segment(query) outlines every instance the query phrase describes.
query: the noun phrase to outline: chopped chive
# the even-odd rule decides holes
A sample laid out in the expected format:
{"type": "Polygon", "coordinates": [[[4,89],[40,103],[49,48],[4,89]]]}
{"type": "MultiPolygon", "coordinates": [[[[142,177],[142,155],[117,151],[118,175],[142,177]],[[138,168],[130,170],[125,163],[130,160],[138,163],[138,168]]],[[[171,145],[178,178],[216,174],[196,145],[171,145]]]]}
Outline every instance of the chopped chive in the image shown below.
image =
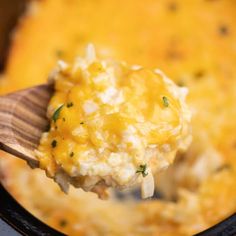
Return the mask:
{"type": "Polygon", "coordinates": [[[181,80],[177,82],[177,85],[180,87],[184,87],[185,85],[185,83],[181,80]]]}
{"type": "Polygon", "coordinates": [[[199,79],[203,77],[204,77],[205,73],[203,70],[199,70],[195,72],[194,75],[195,78],[199,79]]]}
{"type": "Polygon", "coordinates": [[[74,156],[74,152],[71,152],[70,155],[70,157],[73,157],[74,156]]]}
{"type": "Polygon", "coordinates": [[[60,58],[63,57],[64,53],[62,50],[56,50],[55,52],[56,56],[60,58]]]}
{"type": "Polygon", "coordinates": [[[228,25],[221,25],[219,28],[219,33],[224,36],[225,36],[229,34],[229,30],[227,26],[228,25]]]}
{"type": "Polygon", "coordinates": [[[170,4],[169,2],[168,9],[169,10],[173,12],[177,11],[178,7],[178,6],[175,2],[171,2],[170,4]]]}
{"type": "Polygon", "coordinates": [[[67,108],[69,108],[73,106],[74,105],[71,101],[70,103],[67,103],[67,108]]]}
{"type": "Polygon", "coordinates": [[[55,140],[54,139],[51,143],[52,148],[55,148],[57,145],[57,141],[55,140]]]}
{"type": "Polygon", "coordinates": [[[65,227],[66,226],[68,222],[64,219],[62,219],[62,221],[61,219],[59,223],[61,227],[65,227]]]}
{"type": "Polygon", "coordinates": [[[137,173],[141,173],[143,177],[146,177],[148,175],[147,168],[147,164],[143,164],[145,165],[140,165],[137,171],[135,172],[137,173]]]}
{"type": "Polygon", "coordinates": [[[55,122],[59,119],[60,113],[64,105],[65,104],[62,105],[58,108],[56,109],[52,117],[53,121],[55,122]]]}
{"type": "Polygon", "coordinates": [[[163,102],[163,105],[166,107],[170,106],[169,105],[169,101],[167,97],[163,96],[162,98],[163,102]]]}

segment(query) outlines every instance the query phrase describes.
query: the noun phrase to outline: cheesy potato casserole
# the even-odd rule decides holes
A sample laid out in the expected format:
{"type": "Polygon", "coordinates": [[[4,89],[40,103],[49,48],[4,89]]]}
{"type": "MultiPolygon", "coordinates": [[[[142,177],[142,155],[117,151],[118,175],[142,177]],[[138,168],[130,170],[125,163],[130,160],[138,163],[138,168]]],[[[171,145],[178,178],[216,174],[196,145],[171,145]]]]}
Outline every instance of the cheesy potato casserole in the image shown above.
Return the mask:
{"type": "MultiPolygon", "coordinates": [[[[45,223],[69,235],[88,236],[191,236],[216,224],[230,215],[236,212],[236,190],[235,186],[236,174],[236,111],[235,107],[236,95],[236,14],[236,5],[234,0],[106,0],[36,0],[30,2],[26,12],[14,32],[5,71],[0,79],[0,94],[44,83],[59,59],[72,68],[75,64],[74,58],[78,55],[83,55],[84,48],[91,42],[95,45],[98,62],[112,58],[117,61],[109,65],[128,72],[126,76],[132,73],[140,83],[128,84],[133,80],[122,80],[128,88],[132,88],[136,96],[132,96],[130,104],[135,104],[138,97],[136,88],[143,83],[143,88],[154,87],[149,96],[156,96],[156,104],[161,112],[170,112],[175,106],[173,93],[161,94],[157,88],[164,77],[154,71],[157,66],[181,88],[186,87],[189,91],[186,101],[191,110],[192,142],[185,152],[178,152],[174,161],[167,169],[156,173],[152,172],[155,182],[154,197],[141,200],[139,190],[134,186],[121,191],[109,187],[110,198],[105,201],[98,198],[97,194],[70,187],[69,194],[64,194],[53,180],[46,177],[44,171],[38,169],[32,170],[24,162],[2,152],[0,154],[0,178],[7,190],[29,211],[45,223]],[[142,70],[132,70],[132,64],[143,65],[142,70]],[[165,107],[161,96],[167,96],[169,106],[165,107]],[[125,65],[118,63],[123,60],[127,61],[125,65]],[[154,83],[153,78],[154,74],[158,82],[154,83]],[[144,81],[144,77],[150,80],[144,81]]],[[[69,112],[79,108],[81,103],[65,95],[67,89],[77,90],[77,82],[61,71],[49,77],[58,77],[55,97],[52,101],[49,115],[50,119],[58,107],[64,104],[56,123],[52,119],[48,146],[55,153],[61,149],[59,140],[55,143],[51,136],[52,128],[59,128],[53,131],[56,138],[61,130],[71,131],[78,126],[88,132],[89,115],[85,117],[82,108],[79,114],[83,114],[75,123],[69,112]],[[64,116],[73,122],[63,121],[64,116]],[[71,89],[67,82],[74,84],[71,89]]],[[[65,171],[70,174],[70,163],[76,160],[77,151],[69,149],[69,145],[64,150],[69,151],[59,158],[60,163],[64,163],[65,171]],[[69,163],[63,161],[69,159],[69,163]]],[[[96,114],[100,114],[100,99],[94,96],[95,102],[99,104],[96,114]]],[[[148,162],[135,163],[135,173],[140,166],[148,162]]],[[[103,122],[95,125],[102,134],[103,122]]],[[[77,144],[77,137],[70,134],[67,136],[77,144]]],[[[141,172],[136,174],[140,180],[146,179],[141,172]]],[[[116,122],[111,128],[117,129],[122,121],[116,122]]],[[[83,104],[87,100],[85,90],[81,90],[84,100],[83,104]]],[[[178,121],[173,118],[172,123],[177,126],[178,121]]],[[[95,136],[94,145],[100,145],[95,136]]],[[[110,105],[105,103],[104,112],[110,105]]],[[[89,89],[84,83],[83,88],[89,89]]],[[[141,95],[141,102],[145,100],[141,95]]],[[[140,114],[145,110],[139,110],[140,114]]]]}
{"type": "Polygon", "coordinates": [[[61,60],[57,69],[51,76],[55,81],[56,92],[51,100],[48,110],[48,116],[51,121],[50,131],[43,134],[39,148],[36,152],[40,162],[40,166],[68,193],[69,183],[77,187],[81,187],[85,190],[97,192],[101,198],[106,196],[105,188],[109,186],[123,188],[128,188],[142,181],[142,196],[146,198],[152,196],[154,192],[154,182],[152,172],[156,173],[168,167],[173,161],[178,150],[186,150],[191,140],[189,125],[190,119],[190,112],[185,102],[186,88],[179,87],[158,70],[151,71],[136,65],[130,66],[123,62],[119,62],[97,59],[94,47],[91,43],[87,48],[85,59],[79,56],[71,66],[61,60]]]}

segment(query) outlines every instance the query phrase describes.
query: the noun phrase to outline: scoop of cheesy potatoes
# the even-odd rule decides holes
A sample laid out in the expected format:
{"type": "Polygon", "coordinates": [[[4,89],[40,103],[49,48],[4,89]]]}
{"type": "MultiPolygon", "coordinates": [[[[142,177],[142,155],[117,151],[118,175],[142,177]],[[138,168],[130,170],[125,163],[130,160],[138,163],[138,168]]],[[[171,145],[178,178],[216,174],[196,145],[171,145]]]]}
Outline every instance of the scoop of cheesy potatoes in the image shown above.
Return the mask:
{"type": "Polygon", "coordinates": [[[154,181],[153,174],[167,168],[173,161],[177,151],[187,148],[191,140],[189,124],[191,116],[185,101],[187,89],[178,87],[159,70],[149,70],[136,65],[130,66],[123,62],[97,59],[93,45],[89,44],[87,48],[85,57],[80,57],[70,64],[59,60],[57,69],[49,77],[55,81],[55,91],[48,108],[48,117],[52,123],[49,132],[44,133],[39,147],[36,153],[39,159],[41,168],[45,169],[48,175],[53,178],[66,193],[70,184],[88,191],[96,192],[102,198],[107,197],[106,188],[111,186],[124,189],[142,182],[142,198],[153,196],[154,190],[154,181]]]}

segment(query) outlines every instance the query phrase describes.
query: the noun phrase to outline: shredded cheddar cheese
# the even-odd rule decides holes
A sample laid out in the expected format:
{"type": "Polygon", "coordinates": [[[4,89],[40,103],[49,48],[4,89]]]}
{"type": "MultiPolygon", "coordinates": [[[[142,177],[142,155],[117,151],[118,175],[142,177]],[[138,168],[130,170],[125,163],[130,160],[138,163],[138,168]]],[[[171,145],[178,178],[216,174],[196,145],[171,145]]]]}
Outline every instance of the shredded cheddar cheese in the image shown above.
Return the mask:
{"type": "Polygon", "coordinates": [[[124,62],[118,62],[111,60],[97,60],[93,45],[88,45],[85,58],[77,58],[74,64],[70,65],[60,60],[57,70],[53,72],[52,77],[55,81],[55,93],[51,100],[48,110],[48,117],[51,121],[51,130],[43,135],[37,154],[42,168],[61,185],[62,189],[67,192],[70,183],[87,191],[101,192],[96,186],[105,188],[111,186],[119,188],[126,188],[142,182],[142,194],[143,198],[152,196],[154,191],[154,182],[152,174],[158,172],[167,167],[172,163],[177,151],[188,146],[190,138],[189,129],[190,113],[185,103],[186,88],[180,88],[158,70],[151,70],[129,66],[124,62]]]}

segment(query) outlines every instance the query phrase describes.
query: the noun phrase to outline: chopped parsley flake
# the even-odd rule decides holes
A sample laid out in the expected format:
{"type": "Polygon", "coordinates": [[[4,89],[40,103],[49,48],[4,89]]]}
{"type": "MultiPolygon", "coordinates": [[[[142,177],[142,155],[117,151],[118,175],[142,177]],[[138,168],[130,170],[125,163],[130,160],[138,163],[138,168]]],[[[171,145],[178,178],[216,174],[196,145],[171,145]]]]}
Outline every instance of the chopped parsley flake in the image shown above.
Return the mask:
{"type": "Polygon", "coordinates": [[[174,2],[170,2],[172,3],[169,3],[168,8],[170,11],[174,12],[178,9],[178,5],[174,2]]]}
{"type": "Polygon", "coordinates": [[[55,51],[56,56],[60,58],[63,57],[64,53],[62,50],[56,50],[56,53],[55,51]]]}
{"type": "Polygon", "coordinates": [[[71,101],[70,103],[67,103],[67,108],[69,108],[73,106],[74,105],[71,101]]]}
{"type": "Polygon", "coordinates": [[[60,113],[64,105],[65,104],[62,105],[58,108],[56,109],[52,117],[53,121],[55,122],[59,119],[60,113]]]}
{"type": "Polygon", "coordinates": [[[62,221],[61,219],[59,223],[61,227],[65,227],[66,226],[68,222],[64,219],[62,219],[62,221]]]}
{"type": "Polygon", "coordinates": [[[167,97],[163,96],[162,98],[163,102],[163,105],[166,107],[170,106],[169,105],[169,101],[167,97]]]}
{"type": "Polygon", "coordinates": [[[54,139],[51,143],[52,148],[55,148],[57,145],[57,141],[55,140],[54,139]]]}
{"type": "Polygon", "coordinates": [[[146,177],[148,175],[147,168],[147,164],[143,164],[145,165],[140,165],[138,171],[137,169],[136,173],[141,173],[143,177],[146,177]]]}
{"type": "Polygon", "coordinates": [[[185,83],[181,80],[177,82],[177,85],[180,87],[184,87],[185,85],[185,83]]]}
{"type": "Polygon", "coordinates": [[[74,156],[74,152],[71,152],[70,155],[70,157],[73,157],[74,156]]]}
{"type": "Polygon", "coordinates": [[[200,71],[196,71],[194,74],[194,77],[198,79],[202,78],[203,76],[204,78],[205,72],[202,70],[198,70],[200,71]]]}
{"type": "Polygon", "coordinates": [[[229,30],[227,26],[225,25],[221,25],[219,28],[219,33],[224,36],[228,35],[229,34],[229,30]]]}

